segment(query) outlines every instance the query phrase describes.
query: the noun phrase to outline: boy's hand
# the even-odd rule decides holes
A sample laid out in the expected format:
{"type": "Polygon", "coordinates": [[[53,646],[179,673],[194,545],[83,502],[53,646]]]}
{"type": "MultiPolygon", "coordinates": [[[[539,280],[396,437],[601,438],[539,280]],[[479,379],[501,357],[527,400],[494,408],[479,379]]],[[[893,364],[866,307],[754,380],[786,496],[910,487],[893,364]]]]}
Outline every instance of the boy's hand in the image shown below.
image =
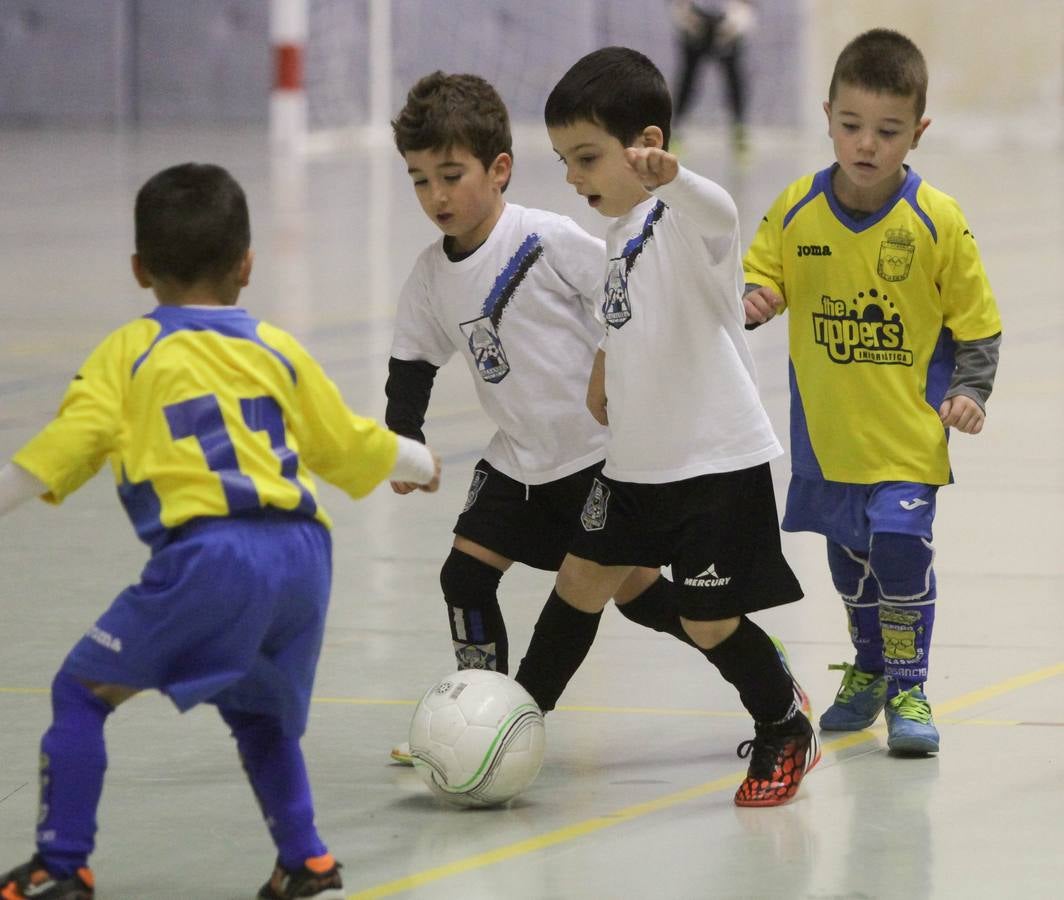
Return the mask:
{"type": "Polygon", "coordinates": [[[746,325],[763,324],[775,316],[777,312],[783,305],[783,298],[768,287],[759,287],[746,294],[743,298],[743,303],[746,315],[746,325]]]}
{"type": "Polygon", "coordinates": [[[640,148],[630,147],[625,149],[625,155],[628,163],[635,172],[646,189],[652,190],[670,182],[675,178],[679,170],[679,163],[677,157],[670,153],[659,148],[649,147],[640,148]]]}
{"type": "Polygon", "coordinates": [[[958,395],[944,400],[939,409],[940,418],[944,426],[955,428],[964,433],[977,434],[981,431],[985,420],[985,413],[974,400],[965,395],[958,395]]]}
{"type": "Polygon", "coordinates": [[[441,470],[442,466],[440,457],[435,452],[430,450],[434,464],[434,475],[431,481],[426,485],[419,485],[418,487],[421,491],[431,493],[436,492],[440,487],[441,470]]]}
{"type": "Polygon", "coordinates": [[[589,380],[586,397],[586,405],[592,416],[600,425],[608,426],[607,408],[607,400],[605,386],[605,353],[599,349],[593,361],[592,371],[589,380]]]}
{"type": "Polygon", "coordinates": [[[434,475],[431,481],[427,484],[422,485],[416,482],[402,481],[390,481],[390,486],[394,493],[401,495],[405,495],[418,490],[431,493],[437,491],[440,485],[441,465],[441,461],[438,455],[430,449],[434,465],[434,475]]]}

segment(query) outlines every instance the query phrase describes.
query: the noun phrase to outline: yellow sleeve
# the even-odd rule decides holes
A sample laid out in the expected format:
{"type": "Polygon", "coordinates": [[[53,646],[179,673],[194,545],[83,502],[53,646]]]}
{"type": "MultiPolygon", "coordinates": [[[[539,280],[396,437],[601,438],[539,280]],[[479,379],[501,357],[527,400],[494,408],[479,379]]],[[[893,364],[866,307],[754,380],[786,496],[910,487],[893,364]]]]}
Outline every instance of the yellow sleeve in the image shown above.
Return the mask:
{"type": "Polygon", "coordinates": [[[955,339],[962,341],[971,341],[991,337],[1001,332],[1002,326],[995,298],[984,269],[975,239],[959,207],[949,198],[948,218],[949,226],[942,238],[942,264],[938,273],[939,287],[943,308],[944,324],[949,327],[955,339]]]}
{"type": "Polygon", "coordinates": [[[783,217],[786,211],[787,191],[780,195],[760,222],[752,243],[743,260],[745,282],[770,288],[786,300],[782,253],[782,243],[783,217]]]}
{"type": "Polygon", "coordinates": [[[355,498],[367,495],[392,472],[398,455],[398,436],[372,419],[356,415],[346,404],[339,390],[313,357],[290,336],[269,326],[260,325],[260,333],[271,343],[284,344],[283,351],[294,363],[297,373],[293,427],[303,460],[309,469],[355,498]]]}
{"type": "Polygon", "coordinates": [[[123,382],[121,375],[123,339],[121,330],[112,334],[95,349],[78,371],[65,394],[56,418],[16,453],[12,460],[48,486],[48,492],[41,498],[52,503],[59,503],[97,473],[116,445],[121,429],[123,382]]]}

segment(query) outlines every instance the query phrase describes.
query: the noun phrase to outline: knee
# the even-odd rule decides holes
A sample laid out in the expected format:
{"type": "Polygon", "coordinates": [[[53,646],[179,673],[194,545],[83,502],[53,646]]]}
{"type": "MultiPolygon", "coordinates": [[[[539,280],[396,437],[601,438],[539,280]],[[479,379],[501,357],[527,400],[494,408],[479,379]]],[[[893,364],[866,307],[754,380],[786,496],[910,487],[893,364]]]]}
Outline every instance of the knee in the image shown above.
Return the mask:
{"type": "Polygon", "coordinates": [[[452,549],[440,570],[440,584],[445,598],[449,604],[460,607],[486,606],[497,602],[496,594],[502,571],[460,550],[452,549]]]}
{"type": "Polygon", "coordinates": [[[569,554],[565,557],[556,581],[556,591],[567,603],[575,608],[588,613],[596,613],[602,610],[608,601],[617,591],[631,572],[631,567],[620,567],[604,566],[589,560],[569,554]]]}
{"type": "Polygon", "coordinates": [[[859,600],[872,583],[869,559],[853,549],[829,540],[828,545],[828,558],[829,568],[835,588],[845,600],[859,600]]]}
{"type": "Polygon", "coordinates": [[[702,650],[710,650],[727,640],[736,630],[741,622],[739,617],[726,619],[707,621],[690,620],[685,618],[680,620],[684,630],[695,644],[702,650]]]}
{"type": "Polygon", "coordinates": [[[921,599],[935,599],[935,580],[933,568],[934,550],[931,542],[919,536],[895,533],[875,533],[872,538],[869,561],[883,599],[894,602],[921,599]]]}

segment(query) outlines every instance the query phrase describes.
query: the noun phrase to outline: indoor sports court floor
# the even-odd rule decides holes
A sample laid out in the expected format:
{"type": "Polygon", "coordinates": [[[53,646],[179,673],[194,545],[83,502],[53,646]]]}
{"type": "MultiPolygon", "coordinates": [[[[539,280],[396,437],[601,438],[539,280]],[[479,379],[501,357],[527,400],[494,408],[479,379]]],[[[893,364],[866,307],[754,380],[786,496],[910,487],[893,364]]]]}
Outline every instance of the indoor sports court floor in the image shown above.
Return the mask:
{"type": "MultiPolygon", "coordinates": [[[[1064,175],[1059,148],[969,147],[932,130],[910,161],[931,182],[959,198],[981,246],[1006,326],[1002,362],[985,432],[953,439],[956,485],[941,491],[936,540],[940,597],[930,693],[943,739],[939,758],[897,759],[887,755],[883,727],[825,740],[823,760],[790,806],[765,810],[737,810],[730,798],[745,769],[734,748],[752,732],[732,690],[690,649],[636,628],[608,608],[591,655],[548,722],[548,755],[538,782],[506,809],[461,812],[438,806],[412,771],[390,764],[388,749],[403,737],[417,696],[454,665],[436,578],[473,464],[491,432],[458,362],[440,372],[427,431],[446,461],[440,494],[394,497],[385,487],[357,505],[329,487],[322,494],[336,521],[335,595],[305,747],[316,791],[320,829],[342,862],[349,897],[564,899],[577,898],[1048,898],[1061,896],[1064,788],[1064,475],[1064,303],[1064,175]]],[[[380,417],[395,297],[416,252],[436,234],[417,206],[401,161],[388,146],[313,159],[304,167],[272,163],[259,132],[4,132],[0,139],[0,459],[6,459],[49,418],[77,365],[102,335],[151,305],[129,275],[133,192],[156,169],[192,158],[228,166],[250,193],[257,264],[243,305],[295,333],[322,360],[356,410],[380,417]]],[[[110,763],[94,863],[101,899],[250,898],[271,869],[273,852],[227,732],[209,706],[181,717],[159,696],[143,696],[119,710],[108,725],[110,763]]],[[[36,812],[37,743],[49,720],[48,685],[65,652],[145,560],[104,472],[58,510],[35,503],[0,521],[0,869],[29,855],[36,812]]],[[[846,631],[817,537],[786,535],[784,544],[808,595],[802,603],[759,616],[784,642],[818,712],[832,699],[838,680],[826,665],[850,658],[846,631]]],[[[738,202],[747,241],[764,209],[787,181],[831,160],[828,138],[758,135],[750,162],[738,168],[714,138],[689,140],[684,161],[730,188],[738,202]]],[[[564,211],[600,235],[605,223],[575,196],[537,129],[518,140],[511,201],[564,211]]],[[[501,587],[516,661],[552,582],[549,574],[514,568],[501,587]]],[[[752,334],[765,401],[781,436],[786,436],[785,329],[778,325],[752,334]]],[[[774,465],[780,497],[788,474],[783,458],[774,465]]]]}

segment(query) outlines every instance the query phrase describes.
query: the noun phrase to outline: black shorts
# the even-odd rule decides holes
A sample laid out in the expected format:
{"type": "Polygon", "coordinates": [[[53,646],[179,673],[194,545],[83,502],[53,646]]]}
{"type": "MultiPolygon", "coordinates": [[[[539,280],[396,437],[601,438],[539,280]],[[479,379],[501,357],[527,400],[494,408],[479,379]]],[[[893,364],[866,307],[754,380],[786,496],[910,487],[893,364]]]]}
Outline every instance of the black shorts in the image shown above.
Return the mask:
{"type": "Polygon", "coordinates": [[[476,465],[464,508],[453,529],[455,534],[473,541],[509,559],[543,570],[558,571],[568,550],[571,540],[579,529],[580,513],[593,480],[601,471],[601,462],[560,479],[539,485],[526,485],[505,475],[482,459],[476,465]]]}
{"type": "Polygon", "coordinates": [[[603,565],[672,566],[673,581],[684,588],[680,593],[680,614],[697,622],[723,619],[796,601],[802,597],[801,587],[783,556],[770,468],[767,463],[746,470],[702,476],[663,484],[641,484],[615,481],[603,475],[596,476],[580,517],[581,526],[570,546],[570,553],[603,565]]]}

